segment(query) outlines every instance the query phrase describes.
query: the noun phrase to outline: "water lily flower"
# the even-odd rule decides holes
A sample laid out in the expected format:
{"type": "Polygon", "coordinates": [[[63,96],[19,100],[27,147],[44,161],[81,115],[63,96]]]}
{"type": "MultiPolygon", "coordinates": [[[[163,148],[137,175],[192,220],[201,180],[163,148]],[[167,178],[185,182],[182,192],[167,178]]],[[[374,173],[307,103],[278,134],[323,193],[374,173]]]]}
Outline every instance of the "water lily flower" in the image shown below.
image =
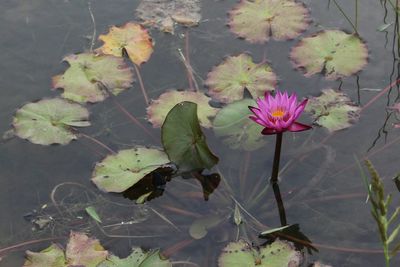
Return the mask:
{"type": "Polygon", "coordinates": [[[304,131],[310,129],[311,126],[300,123],[296,121],[303,111],[306,105],[308,100],[306,99],[299,104],[295,93],[289,96],[287,92],[282,93],[277,91],[275,96],[273,96],[266,91],[264,99],[260,98],[257,101],[257,107],[248,106],[249,108],[255,115],[248,118],[265,127],[261,133],[265,135],[278,134],[286,131],[295,132],[304,131]]]}

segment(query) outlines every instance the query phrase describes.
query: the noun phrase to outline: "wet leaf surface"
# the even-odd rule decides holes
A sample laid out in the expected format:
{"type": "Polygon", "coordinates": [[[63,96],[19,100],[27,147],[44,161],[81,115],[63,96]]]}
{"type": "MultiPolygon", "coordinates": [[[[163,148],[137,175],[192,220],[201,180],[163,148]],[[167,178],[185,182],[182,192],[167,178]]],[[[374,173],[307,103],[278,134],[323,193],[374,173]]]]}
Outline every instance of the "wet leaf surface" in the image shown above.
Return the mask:
{"type": "Polygon", "coordinates": [[[165,151],[172,162],[176,164],[181,172],[197,170],[206,168],[209,169],[218,163],[218,159],[210,150],[207,145],[205,136],[201,130],[197,115],[197,104],[190,102],[184,102],[177,104],[168,114],[161,129],[162,141],[165,151]]]}
{"type": "Polygon", "coordinates": [[[61,75],[53,76],[53,89],[62,88],[63,90],[63,97],[70,100],[81,103],[88,102],[92,103],[102,101],[106,98],[109,93],[116,95],[131,87],[133,80],[133,75],[131,70],[124,62],[122,58],[120,58],[108,55],[97,55],[90,53],[81,53],[83,54],[69,55],[63,59],[71,66],[61,75]]]}
{"type": "Polygon", "coordinates": [[[360,71],[367,64],[368,58],[368,50],[365,44],[360,38],[355,35],[346,33],[338,30],[326,30],[304,38],[292,49],[290,57],[295,67],[304,71],[304,75],[308,77],[314,74],[320,73],[324,74],[327,79],[334,80],[352,75],[360,71]]]}
{"type": "Polygon", "coordinates": [[[138,182],[147,175],[166,164],[170,162],[166,154],[161,150],[149,148],[138,147],[133,149],[121,150],[117,154],[108,156],[100,162],[96,164],[92,177],[92,181],[96,184],[99,189],[108,192],[123,192],[138,182]]]}
{"type": "Polygon", "coordinates": [[[144,25],[148,25],[159,29],[164,32],[174,33],[175,23],[178,23],[188,27],[195,26],[199,24],[201,17],[201,6],[201,0],[160,0],[156,1],[152,0],[143,0],[139,5],[136,11],[138,17],[142,20],[144,25]]]}
{"type": "Polygon", "coordinates": [[[249,91],[254,99],[263,95],[265,91],[271,91],[275,89],[277,78],[269,65],[262,63],[258,64],[254,63],[251,57],[246,54],[241,54],[237,56],[231,56],[225,59],[225,61],[219,65],[213,68],[209,74],[205,83],[209,89],[209,94],[214,98],[222,102],[227,103],[237,100],[243,99],[245,87],[249,91]]]}
{"type": "Polygon", "coordinates": [[[309,11],[303,4],[297,1],[287,0],[263,0],[253,1],[243,0],[238,4],[237,4],[229,14],[230,19],[229,24],[231,31],[241,37],[253,43],[262,43],[267,41],[271,38],[275,40],[284,40],[293,39],[300,35],[308,26],[310,22],[309,11]]]}
{"type": "Polygon", "coordinates": [[[24,264],[23,267],[64,267],[66,266],[65,261],[66,261],[64,253],[62,248],[55,244],[52,244],[51,246],[45,249],[40,252],[35,252],[27,251],[26,253],[26,257],[27,259],[24,264]]]}
{"type": "Polygon", "coordinates": [[[88,120],[89,116],[88,110],[80,105],[58,98],[52,99],[44,99],[37,102],[27,104],[20,108],[16,113],[13,120],[13,125],[15,129],[15,134],[21,138],[27,139],[34,144],[48,145],[53,144],[60,144],[64,145],[77,138],[71,127],[85,127],[90,125],[88,120]]]}
{"type": "Polygon", "coordinates": [[[99,263],[105,260],[108,255],[108,252],[104,250],[99,241],[100,240],[90,238],[86,235],[82,233],[71,232],[69,241],[66,248],[66,256],[68,265],[76,266],[82,265],[86,267],[97,267],[99,263]]]}
{"type": "Polygon", "coordinates": [[[198,110],[197,116],[200,123],[202,127],[209,128],[212,126],[210,119],[214,117],[218,111],[218,109],[214,108],[209,105],[210,98],[200,92],[184,91],[178,91],[173,90],[163,93],[157,100],[153,100],[151,104],[147,109],[147,114],[148,120],[152,123],[154,127],[160,127],[163,123],[168,113],[175,105],[184,101],[192,102],[197,104],[198,110]]]}
{"type": "Polygon", "coordinates": [[[169,260],[163,259],[158,250],[151,250],[146,252],[141,249],[137,247],[132,249],[132,253],[128,257],[121,259],[119,257],[112,255],[105,262],[101,263],[98,267],[172,267],[172,263],[169,260]]]}
{"type": "Polygon", "coordinates": [[[246,99],[238,101],[229,104],[219,111],[213,122],[213,129],[217,137],[222,137],[224,143],[233,149],[242,149],[248,151],[252,151],[263,147],[266,143],[266,139],[260,132],[264,129],[261,125],[254,123],[248,118],[252,114],[248,107],[257,105],[253,99],[246,99]]]}
{"type": "Polygon", "coordinates": [[[254,248],[244,240],[240,240],[237,242],[231,242],[223,249],[218,261],[218,267],[255,267],[259,266],[262,267],[298,267],[302,261],[302,256],[300,252],[296,251],[291,243],[290,243],[278,239],[271,244],[262,247],[254,248]]]}
{"type": "Polygon", "coordinates": [[[103,53],[113,55],[118,57],[122,57],[125,50],[130,59],[134,64],[139,65],[143,63],[148,61],[153,51],[153,47],[152,40],[146,29],[140,25],[132,22],[128,22],[123,26],[119,27],[115,26],[112,26],[107,34],[99,36],[99,40],[103,41],[105,43],[97,50],[103,53]]]}
{"type": "Polygon", "coordinates": [[[358,121],[359,117],[360,107],[356,106],[344,93],[330,89],[325,89],[319,97],[314,97],[309,100],[305,110],[312,113],[315,120],[315,123],[326,128],[331,132],[336,131],[350,127],[354,123],[358,121]]]}

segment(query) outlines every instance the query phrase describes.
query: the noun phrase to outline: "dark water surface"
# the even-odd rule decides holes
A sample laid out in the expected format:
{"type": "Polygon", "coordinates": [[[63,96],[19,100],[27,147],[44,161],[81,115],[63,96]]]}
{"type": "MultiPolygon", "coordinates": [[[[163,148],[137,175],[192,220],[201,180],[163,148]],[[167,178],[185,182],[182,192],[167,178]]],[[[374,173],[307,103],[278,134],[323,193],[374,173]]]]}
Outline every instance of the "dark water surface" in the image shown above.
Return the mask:
{"type": "MultiPolygon", "coordinates": [[[[59,242],[64,243],[70,230],[87,231],[100,239],[106,248],[122,256],[128,255],[131,246],[170,248],[178,244],[185,245],[171,256],[173,261],[191,261],[201,266],[216,266],[216,257],[227,242],[234,240],[237,230],[230,217],[234,206],[229,187],[232,187],[233,197],[261,222],[269,227],[279,227],[279,219],[271,189],[256,205],[251,205],[251,199],[266,186],[272,163],[274,138],[266,137],[269,141],[265,147],[252,153],[230,150],[208,130],[210,147],[221,158],[217,170],[224,179],[207,203],[203,201],[198,181],[177,178],[168,184],[164,195],[142,206],[135,206],[132,202],[117,195],[102,194],[90,181],[93,165],[108,153],[87,139],[81,139],[66,146],[38,146],[15,137],[0,143],[0,247],[4,248],[27,241],[60,236],[59,242]],[[194,219],[212,215],[223,219],[220,226],[210,230],[204,239],[191,241],[188,230],[194,219]],[[99,228],[83,210],[90,205],[94,206],[108,227],[99,228]],[[37,230],[29,220],[39,215],[50,221],[43,230],[37,230]],[[61,213],[55,208],[51,198],[52,190],[55,202],[61,205],[61,213]],[[140,235],[156,235],[151,238],[132,238],[140,235]],[[156,213],[162,213],[173,225],[169,223],[156,213]],[[129,225],[109,226],[130,221],[129,225]]],[[[362,158],[372,146],[370,158],[384,178],[387,190],[395,195],[393,206],[399,203],[398,193],[391,179],[399,170],[399,130],[392,127],[392,117],[386,125],[387,107],[393,104],[398,94],[398,89],[394,87],[389,96],[385,95],[364,110],[359,122],[351,128],[338,132],[322,143],[329,134],[323,127],[299,134],[286,134],[283,145],[282,166],[289,163],[288,168],[283,172],[281,186],[289,223],[298,223],[303,231],[321,250],[306,260],[319,259],[334,266],[384,266],[384,255],[373,252],[381,249],[377,227],[370,214],[370,207],[365,202],[365,191],[359,171],[354,164],[354,156],[362,158]]],[[[67,65],[60,63],[65,55],[89,50],[93,26],[86,0],[1,0],[0,5],[0,133],[9,130],[15,110],[26,103],[43,98],[57,96],[59,92],[50,91],[51,77],[64,71],[67,65]]],[[[378,93],[375,89],[382,89],[398,78],[398,53],[394,25],[390,26],[387,33],[375,30],[384,23],[385,10],[377,0],[360,0],[358,25],[360,36],[367,42],[370,53],[369,65],[358,75],[340,81],[327,81],[321,76],[306,78],[293,69],[288,59],[289,50],[298,41],[279,42],[271,41],[264,45],[255,45],[236,38],[226,27],[227,13],[237,1],[202,0],[202,24],[189,30],[191,63],[200,83],[214,65],[219,64],[224,56],[238,54],[247,50],[257,63],[266,55],[279,79],[279,88],[297,92],[300,97],[317,95],[322,88],[341,88],[355,101],[364,104],[378,93]]],[[[175,35],[167,35],[152,29],[151,34],[155,42],[155,50],[150,60],[141,69],[148,95],[154,100],[167,89],[188,89],[185,69],[177,49],[184,49],[186,29],[178,28],[175,35]]],[[[116,150],[130,147],[134,144],[145,145],[158,145],[118,110],[112,101],[108,100],[90,106],[92,127],[85,129],[85,133],[95,137],[116,150]]],[[[97,34],[106,33],[110,25],[120,25],[135,19],[134,12],[140,1],[134,0],[93,0],[91,4],[96,23],[97,34]]],[[[352,28],[335,6],[324,0],[306,0],[314,21],[303,36],[324,29],[338,28],[351,32],[352,28]]],[[[145,123],[145,104],[137,82],[133,88],[117,97],[117,101],[145,123]]],[[[48,247],[49,241],[16,249],[0,262],[0,266],[22,266],[25,249],[38,250],[48,247]]],[[[350,17],[354,19],[354,1],[344,0],[339,2],[350,17]]],[[[246,232],[258,244],[257,234],[260,229],[255,226],[246,232]]],[[[389,9],[386,23],[396,22],[393,11],[389,9]]],[[[159,130],[146,125],[159,137],[159,130]]],[[[398,266],[400,260],[395,258],[391,266],[398,266]]],[[[311,120],[305,115],[304,121],[311,120]]]]}

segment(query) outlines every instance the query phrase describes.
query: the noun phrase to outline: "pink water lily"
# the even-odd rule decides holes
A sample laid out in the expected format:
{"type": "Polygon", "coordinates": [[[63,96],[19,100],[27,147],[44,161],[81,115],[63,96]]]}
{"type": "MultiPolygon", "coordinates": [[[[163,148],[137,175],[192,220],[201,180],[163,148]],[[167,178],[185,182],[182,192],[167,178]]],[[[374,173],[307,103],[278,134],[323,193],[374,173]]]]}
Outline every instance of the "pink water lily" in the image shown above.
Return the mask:
{"type": "Polygon", "coordinates": [[[260,98],[257,101],[257,107],[248,106],[249,108],[255,115],[248,118],[265,127],[262,132],[262,134],[267,135],[282,133],[286,131],[295,132],[304,131],[310,129],[311,126],[300,123],[296,121],[303,111],[307,103],[307,98],[300,103],[298,103],[296,93],[289,96],[287,92],[282,93],[277,91],[275,96],[273,96],[266,91],[264,99],[260,98]]]}

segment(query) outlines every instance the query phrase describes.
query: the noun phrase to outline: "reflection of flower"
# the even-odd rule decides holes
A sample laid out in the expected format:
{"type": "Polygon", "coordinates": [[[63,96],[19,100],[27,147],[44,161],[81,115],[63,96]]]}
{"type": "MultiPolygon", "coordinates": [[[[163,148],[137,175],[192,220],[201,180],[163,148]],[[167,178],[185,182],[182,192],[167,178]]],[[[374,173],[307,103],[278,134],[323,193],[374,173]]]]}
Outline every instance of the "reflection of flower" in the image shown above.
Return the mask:
{"type": "Polygon", "coordinates": [[[278,91],[274,97],[267,92],[266,91],[264,99],[259,98],[257,101],[257,107],[253,107],[249,106],[249,108],[254,114],[254,116],[250,116],[250,119],[265,127],[261,134],[268,135],[280,133],[287,131],[295,132],[307,130],[311,128],[310,126],[299,123],[295,121],[303,111],[307,103],[307,99],[304,100],[298,105],[296,93],[288,96],[287,92],[282,93],[278,91]]]}

